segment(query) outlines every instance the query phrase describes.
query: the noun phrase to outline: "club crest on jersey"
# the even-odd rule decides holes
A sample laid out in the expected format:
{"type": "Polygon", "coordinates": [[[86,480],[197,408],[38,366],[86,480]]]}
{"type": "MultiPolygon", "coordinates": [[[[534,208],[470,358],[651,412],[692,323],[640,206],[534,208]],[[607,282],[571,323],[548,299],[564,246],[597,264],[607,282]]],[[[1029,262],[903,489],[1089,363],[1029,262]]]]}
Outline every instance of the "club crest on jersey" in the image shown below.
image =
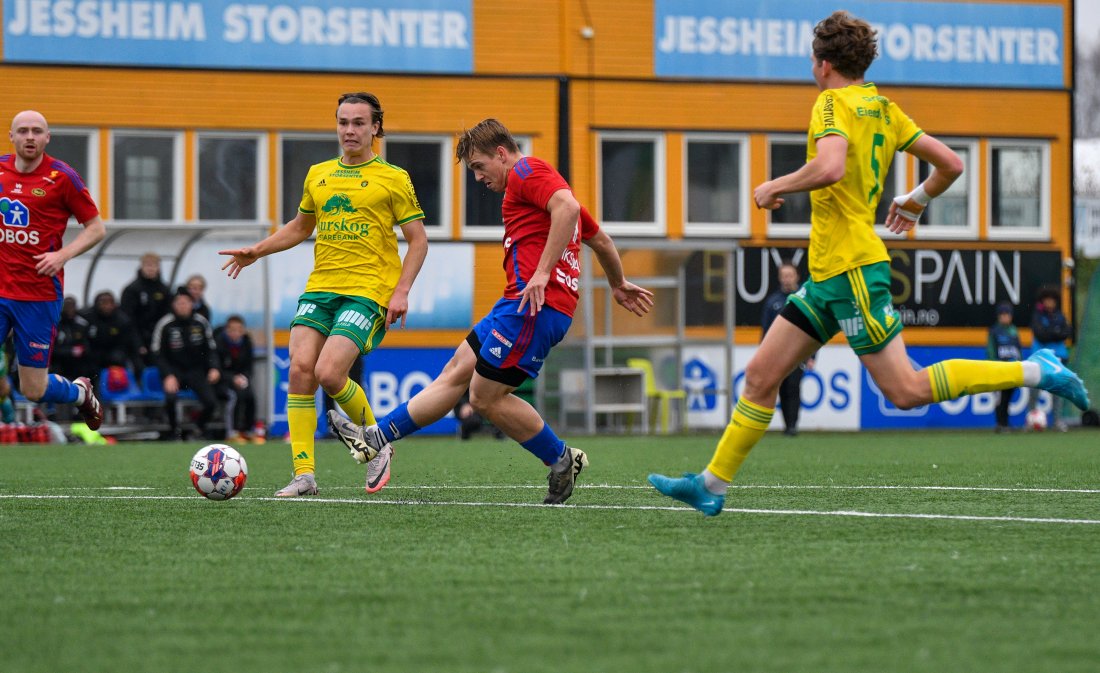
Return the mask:
{"type": "Polygon", "coordinates": [[[20,227],[25,227],[29,226],[29,210],[22,202],[17,199],[11,199],[4,197],[0,199],[0,218],[5,226],[20,227]]]}

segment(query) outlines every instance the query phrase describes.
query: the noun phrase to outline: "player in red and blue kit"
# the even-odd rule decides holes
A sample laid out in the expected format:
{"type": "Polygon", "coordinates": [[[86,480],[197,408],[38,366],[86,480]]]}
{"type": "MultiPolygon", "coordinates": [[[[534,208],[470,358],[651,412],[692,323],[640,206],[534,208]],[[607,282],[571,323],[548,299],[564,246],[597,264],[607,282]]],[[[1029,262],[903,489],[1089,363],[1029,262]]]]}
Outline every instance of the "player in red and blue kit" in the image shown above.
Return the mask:
{"type": "Polygon", "coordinates": [[[102,422],[102,409],[88,378],[81,377],[72,382],[58,374],[48,375],[48,368],[63,299],[63,267],[66,262],[89,249],[103,239],[105,232],[97,207],[80,177],[71,167],[44,153],[51,136],[45,118],[36,111],[24,111],[14,116],[9,136],[16,153],[0,156],[0,275],[0,334],[5,340],[13,331],[22,395],[33,401],[76,404],[89,428],[96,430],[102,422]],[[62,237],[71,216],[85,227],[68,245],[62,246],[62,237]]]}
{"type": "Polygon", "coordinates": [[[615,244],[576,199],[564,178],[545,161],[523,155],[509,131],[496,119],[486,119],[460,136],[455,153],[491,191],[504,193],[502,212],[505,227],[504,262],[507,284],[504,295],[469,334],[436,380],[373,426],[362,427],[350,422],[337,412],[329,412],[329,424],[359,462],[368,462],[386,445],[446,416],[469,387],[471,404],[476,411],[550,467],[546,504],[560,504],[570,497],[578,474],[588,464],[584,451],[566,445],[528,402],[510,393],[529,378],[536,378],[551,349],[566,335],[579,299],[579,248],[581,241],[592,249],[603,268],[617,303],[641,317],[653,306],[652,292],[626,281],[615,244]]]}

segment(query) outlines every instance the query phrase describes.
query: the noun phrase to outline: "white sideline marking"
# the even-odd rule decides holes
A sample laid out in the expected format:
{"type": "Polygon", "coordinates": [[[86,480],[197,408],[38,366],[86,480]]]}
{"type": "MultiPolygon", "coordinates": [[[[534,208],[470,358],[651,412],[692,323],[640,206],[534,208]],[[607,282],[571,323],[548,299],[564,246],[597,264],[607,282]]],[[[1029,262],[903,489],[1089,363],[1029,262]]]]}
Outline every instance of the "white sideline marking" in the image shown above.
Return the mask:
{"type": "MultiPolygon", "coordinates": [[[[736,484],[730,486],[731,490],[890,490],[982,492],[1038,493],[1100,494],[1100,489],[1037,488],[1011,487],[951,486],[919,485],[830,485],[736,484]]],[[[471,485],[467,484],[445,485],[400,485],[392,484],[386,487],[387,491],[400,490],[544,490],[547,486],[534,484],[507,484],[471,485]]],[[[602,483],[604,484],[578,484],[575,490],[653,490],[651,485],[619,485],[602,483]]],[[[112,486],[108,487],[59,487],[47,489],[57,491],[142,490],[157,490],[157,487],[137,486],[112,486]]],[[[363,486],[323,486],[323,490],[338,490],[361,491],[363,486]]]]}
{"type": "MultiPolygon", "coordinates": [[[[545,508],[583,510],[670,511],[692,513],[692,509],[680,506],[611,505],[544,505],[540,503],[478,502],[430,502],[411,500],[387,500],[338,498],[332,499],[311,497],[307,498],[244,497],[241,502],[293,502],[310,504],[399,505],[405,506],[545,508]]],[[[938,514],[866,512],[850,510],[819,511],[815,510],[724,508],[723,512],[746,514],[801,516],[822,516],[966,521],[1055,524],[1100,525],[1100,519],[1082,519],[938,514]]],[[[108,500],[124,499],[167,500],[188,500],[197,501],[198,496],[110,495],[37,494],[0,494],[0,499],[52,499],[56,500],[75,499],[108,500]]]]}

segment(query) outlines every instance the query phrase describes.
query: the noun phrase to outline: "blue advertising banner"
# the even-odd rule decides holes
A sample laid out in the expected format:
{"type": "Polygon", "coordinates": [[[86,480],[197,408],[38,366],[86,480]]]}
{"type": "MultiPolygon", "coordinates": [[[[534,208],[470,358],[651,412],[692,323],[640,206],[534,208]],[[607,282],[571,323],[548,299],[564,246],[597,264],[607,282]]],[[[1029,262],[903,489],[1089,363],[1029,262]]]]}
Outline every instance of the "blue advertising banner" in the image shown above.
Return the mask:
{"type": "MultiPolygon", "coordinates": [[[[380,418],[427,386],[442,370],[453,354],[453,349],[431,349],[381,348],[364,357],[363,387],[376,417],[380,418]]],[[[275,351],[273,374],[274,415],[270,422],[269,432],[272,437],[283,437],[288,431],[286,409],[290,358],[288,348],[279,346],[275,351]]],[[[457,430],[457,423],[451,413],[445,418],[421,430],[420,434],[454,434],[457,430]]],[[[324,436],[327,431],[323,410],[323,391],[317,391],[318,436],[324,436]]]]}
{"type": "MultiPolygon", "coordinates": [[[[843,8],[871,23],[878,30],[880,54],[867,73],[866,80],[881,83],[989,87],[1064,88],[1065,45],[1063,7],[1054,5],[947,2],[875,2],[855,0],[844,3],[843,8]]],[[[813,27],[831,11],[816,0],[655,0],[654,67],[657,76],[763,80],[791,80],[811,82],[810,63],[813,27]]]]}
{"type": "MultiPolygon", "coordinates": [[[[992,430],[995,424],[994,413],[999,394],[995,392],[983,393],[908,410],[900,410],[888,401],[864,369],[861,373],[862,401],[860,429],[988,428],[992,430]]],[[[909,357],[918,366],[925,367],[940,361],[955,358],[986,360],[985,348],[975,347],[927,347],[907,346],[909,357]]],[[[1027,409],[1029,389],[1021,388],[1015,390],[1009,409],[1011,426],[1022,428],[1027,409]]],[[[1049,393],[1041,393],[1037,407],[1048,414],[1053,406],[1049,393]]]]}
{"type": "Polygon", "coordinates": [[[472,0],[370,0],[361,3],[342,0],[314,0],[309,3],[282,3],[264,0],[241,3],[228,0],[7,0],[4,4],[3,56],[7,62],[62,63],[232,69],[276,69],[322,71],[390,71],[455,73],[472,71],[472,0]]]}

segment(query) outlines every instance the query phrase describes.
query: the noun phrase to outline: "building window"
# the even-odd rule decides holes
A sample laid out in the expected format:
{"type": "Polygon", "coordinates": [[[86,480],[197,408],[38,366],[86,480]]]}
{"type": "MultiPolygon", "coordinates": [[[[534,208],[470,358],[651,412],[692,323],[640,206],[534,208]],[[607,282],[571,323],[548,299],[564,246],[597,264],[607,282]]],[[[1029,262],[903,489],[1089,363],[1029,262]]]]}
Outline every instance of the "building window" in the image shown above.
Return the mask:
{"type": "Polygon", "coordinates": [[[304,136],[282,136],[280,144],[280,210],[284,222],[289,222],[297,216],[303,193],[305,179],[311,166],[320,163],[338,158],[341,150],[332,134],[304,136]]]}
{"type": "Polygon", "coordinates": [[[683,176],[685,234],[693,235],[745,235],[749,234],[747,209],[749,201],[749,191],[747,163],[747,140],[741,136],[719,135],[688,135],[685,139],[683,176]]]}
{"type": "Polygon", "coordinates": [[[60,129],[54,128],[50,130],[51,138],[46,150],[49,155],[66,163],[76,171],[84,181],[94,199],[98,199],[98,154],[97,133],[91,130],[75,129],[60,129]]]}
{"type": "MultiPolygon", "coordinates": [[[[778,237],[808,237],[811,220],[811,203],[808,191],[783,195],[784,204],[777,209],[769,211],[770,221],[769,234],[778,237]]],[[[806,162],[806,140],[804,136],[777,136],[769,139],[769,179],[774,179],[799,170],[806,162]]]]}
{"type": "Polygon", "coordinates": [[[260,189],[266,182],[260,175],[261,167],[267,164],[260,157],[262,144],[259,136],[203,134],[197,138],[198,178],[197,184],[198,216],[199,220],[257,220],[261,207],[260,189]]]}
{"type": "MultiPolygon", "coordinates": [[[[461,169],[464,177],[463,192],[463,238],[486,240],[499,239],[503,234],[503,225],[502,212],[503,194],[494,192],[478,182],[471,171],[462,165],[461,169]]],[[[526,155],[531,154],[532,140],[528,137],[516,137],[515,139],[522,153],[526,155]]]]}
{"type": "Polygon", "coordinates": [[[990,225],[990,238],[1019,238],[1032,239],[1049,237],[1049,145],[1040,142],[991,141],[989,149],[990,225]]]}
{"type": "Polygon", "coordinates": [[[182,189],[179,178],[180,171],[177,165],[181,137],[177,134],[168,135],[149,133],[122,132],[114,134],[112,145],[112,188],[114,218],[121,220],[182,220],[181,202],[178,196],[182,189]]]}
{"type": "MultiPolygon", "coordinates": [[[[978,211],[977,202],[978,184],[977,143],[957,140],[943,140],[961,158],[965,172],[944,193],[932,200],[922,215],[916,231],[916,236],[923,239],[938,238],[977,238],[978,230],[978,211]]],[[[917,183],[922,182],[928,178],[934,167],[923,161],[918,161],[917,174],[917,183]]]]}
{"type": "Polygon", "coordinates": [[[600,221],[609,231],[627,234],[661,234],[665,233],[664,147],[663,136],[657,134],[607,132],[600,135],[598,147],[600,221]]]}
{"type": "Polygon", "coordinates": [[[418,200],[425,215],[424,224],[429,235],[446,237],[450,235],[451,174],[448,169],[450,156],[450,139],[446,137],[385,136],[384,152],[386,161],[407,171],[412,181],[418,200]]]}

